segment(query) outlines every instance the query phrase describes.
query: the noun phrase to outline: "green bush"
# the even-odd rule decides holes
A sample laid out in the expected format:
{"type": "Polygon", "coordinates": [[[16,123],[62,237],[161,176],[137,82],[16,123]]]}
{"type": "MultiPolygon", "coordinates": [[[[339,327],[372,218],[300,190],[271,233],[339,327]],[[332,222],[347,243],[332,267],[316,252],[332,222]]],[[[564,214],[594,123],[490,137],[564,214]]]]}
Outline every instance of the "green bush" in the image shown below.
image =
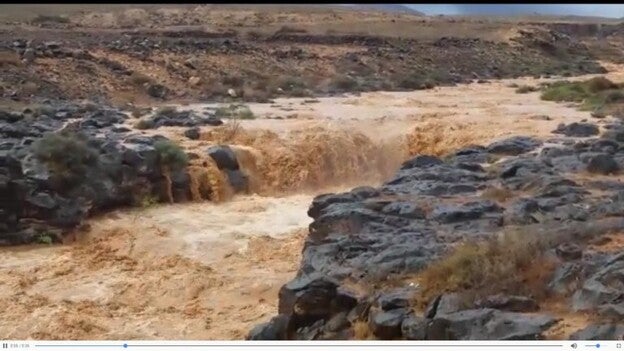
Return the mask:
{"type": "Polygon", "coordinates": [[[85,139],[80,135],[73,133],[47,133],[40,139],[34,142],[31,147],[34,155],[37,159],[44,163],[53,174],[59,177],[64,181],[78,181],[81,177],[85,175],[89,167],[93,167],[98,164],[99,156],[99,151],[88,145],[85,139]]]}
{"type": "Polygon", "coordinates": [[[139,199],[138,198],[137,204],[139,207],[144,208],[150,208],[159,203],[159,201],[158,197],[151,194],[146,194],[139,199]]]}
{"type": "Polygon", "coordinates": [[[188,165],[188,156],[179,146],[173,142],[169,140],[163,140],[157,142],[154,146],[158,154],[159,158],[159,162],[161,166],[169,170],[178,170],[183,168],[188,165]]]}
{"type": "Polygon", "coordinates": [[[559,81],[560,82],[555,82],[547,86],[541,96],[542,100],[562,102],[562,101],[569,102],[581,102],[590,95],[588,93],[584,88],[583,84],[581,82],[577,82],[559,81]]]}
{"type": "Polygon", "coordinates": [[[603,116],[607,114],[612,114],[620,110],[624,100],[624,90],[620,84],[617,84],[603,77],[597,77],[585,81],[579,82],[560,81],[543,86],[542,100],[576,102],[582,103],[579,108],[582,110],[591,111],[597,116],[603,116]]]}
{"type": "Polygon", "coordinates": [[[46,233],[43,233],[38,235],[36,240],[37,240],[38,243],[43,244],[51,245],[53,242],[53,238],[50,234],[46,233]]]}
{"type": "Polygon", "coordinates": [[[69,18],[57,15],[39,15],[34,18],[33,18],[31,22],[34,23],[47,23],[45,22],[54,23],[67,23],[71,22],[69,18]]]}

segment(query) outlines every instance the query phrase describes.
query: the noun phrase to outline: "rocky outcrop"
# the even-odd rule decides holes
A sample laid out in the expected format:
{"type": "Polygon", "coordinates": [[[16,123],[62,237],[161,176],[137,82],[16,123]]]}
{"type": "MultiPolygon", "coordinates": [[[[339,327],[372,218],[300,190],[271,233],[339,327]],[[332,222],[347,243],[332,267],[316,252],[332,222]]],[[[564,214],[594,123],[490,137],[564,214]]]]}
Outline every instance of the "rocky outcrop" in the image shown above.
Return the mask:
{"type": "MultiPolygon", "coordinates": [[[[522,226],[528,231],[551,237],[562,244],[552,248],[552,258],[560,261],[550,283],[543,288],[568,296],[571,309],[601,311],[606,315],[617,316],[621,313],[622,293],[622,255],[594,253],[585,249],[583,243],[602,234],[624,228],[624,185],[617,181],[582,180],[574,174],[597,168],[598,173],[609,174],[606,170],[619,169],[624,161],[624,150],[619,142],[606,135],[600,138],[586,139],[562,138],[549,140],[550,146],[540,149],[541,142],[530,138],[515,137],[485,146],[472,146],[458,151],[442,159],[424,155],[406,161],[394,177],[377,188],[361,187],[345,193],[320,195],[313,200],[308,213],[312,218],[298,275],[280,291],[280,321],[289,320],[285,325],[273,321],[255,329],[250,337],[257,338],[265,334],[275,337],[325,339],[354,337],[352,326],[359,321],[365,321],[375,338],[392,339],[533,340],[543,338],[543,333],[559,320],[545,313],[539,313],[539,303],[531,297],[498,294],[467,302],[455,294],[442,295],[430,302],[429,308],[421,315],[412,309],[413,297],[419,287],[379,288],[361,296],[348,288],[354,284],[381,287],[388,277],[416,273],[447,253],[459,241],[486,239],[509,228],[522,226]],[[483,198],[484,191],[492,187],[501,187],[510,194],[521,193],[504,202],[483,198]],[[348,317],[338,330],[328,331],[327,323],[339,314],[348,317]],[[500,162],[492,163],[499,156],[506,156],[500,162]],[[283,325],[283,332],[274,332],[283,325]]],[[[592,125],[562,129],[565,133],[586,138],[598,129],[592,125]]],[[[600,333],[589,330],[586,334],[615,335],[600,329],[600,333]]]]}
{"type": "Polygon", "coordinates": [[[165,109],[158,111],[152,116],[142,120],[145,127],[144,129],[156,129],[163,126],[195,127],[204,126],[218,126],[223,124],[223,121],[215,117],[214,114],[209,114],[209,113],[202,115],[190,110],[184,111],[178,111],[172,108],[170,109],[165,109]]]}
{"type": "Polygon", "coordinates": [[[89,215],[116,207],[141,205],[155,201],[183,202],[191,199],[190,176],[184,165],[185,154],[162,136],[140,136],[122,125],[128,118],[126,113],[117,109],[92,105],[56,104],[34,109],[28,108],[21,112],[0,111],[0,191],[3,199],[0,210],[0,245],[11,245],[38,242],[60,241],[65,234],[80,225],[89,215]]]}

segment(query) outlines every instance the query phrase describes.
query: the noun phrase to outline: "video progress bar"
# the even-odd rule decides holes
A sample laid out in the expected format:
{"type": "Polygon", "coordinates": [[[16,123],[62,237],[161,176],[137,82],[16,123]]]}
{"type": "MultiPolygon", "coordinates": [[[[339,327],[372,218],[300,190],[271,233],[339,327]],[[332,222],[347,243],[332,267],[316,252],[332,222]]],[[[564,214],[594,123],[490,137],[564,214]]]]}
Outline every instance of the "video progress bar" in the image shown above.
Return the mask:
{"type": "MultiPolygon", "coordinates": [[[[234,347],[238,348],[243,347],[259,348],[258,347],[314,347],[338,347],[343,348],[349,345],[327,345],[329,344],[317,345],[287,344],[266,344],[232,345],[228,344],[224,345],[214,344],[209,345],[187,344],[177,344],[173,345],[169,344],[162,344],[138,345],[128,344],[106,345],[98,344],[100,345],[44,345],[35,345],[35,347],[112,347],[119,348],[152,347],[234,347]]],[[[373,345],[357,345],[357,347],[389,347],[393,348],[400,347],[459,347],[465,348],[468,347],[487,347],[491,348],[512,347],[527,347],[527,345],[474,345],[457,344],[457,345],[448,344],[444,345],[426,344],[427,345],[419,344],[377,344],[373,345]]],[[[563,348],[564,344],[548,344],[546,345],[533,345],[536,347],[563,348]]],[[[585,345],[588,347],[595,347],[599,348],[598,344],[593,345],[585,345]]]]}

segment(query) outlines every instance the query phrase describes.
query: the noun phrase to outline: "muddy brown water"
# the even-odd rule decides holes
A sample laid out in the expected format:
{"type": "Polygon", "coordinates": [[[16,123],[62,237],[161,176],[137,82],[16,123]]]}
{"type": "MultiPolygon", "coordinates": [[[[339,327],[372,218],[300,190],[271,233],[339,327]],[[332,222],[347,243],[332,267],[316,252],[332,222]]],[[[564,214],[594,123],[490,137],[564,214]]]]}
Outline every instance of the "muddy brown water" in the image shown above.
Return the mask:
{"type": "MultiPolygon", "coordinates": [[[[589,118],[589,114],[563,104],[541,101],[538,93],[516,94],[510,83],[536,85],[538,80],[527,78],[411,92],[376,92],[352,96],[305,99],[278,99],[272,104],[250,104],[258,119],[242,121],[236,134],[223,141],[224,133],[210,132],[210,127],[202,128],[202,140],[190,141],[182,136],[183,129],[167,128],[143,132],[164,134],[181,142],[185,148],[198,151],[217,142],[227,141],[248,158],[244,166],[259,180],[254,195],[237,196],[218,203],[206,201],[113,212],[90,220],[92,231],[81,235],[75,243],[61,246],[8,247],[0,249],[0,307],[4,312],[0,324],[0,334],[11,339],[243,339],[250,328],[276,314],[278,288],[295,275],[308,224],[307,209],[314,195],[326,192],[347,190],[354,186],[378,184],[394,172],[402,160],[415,153],[441,154],[472,143],[485,143],[513,135],[530,135],[547,138],[557,125],[589,118]],[[549,115],[550,120],[535,118],[549,115]]],[[[624,69],[611,65],[610,79],[622,80],[624,69]]],[[[211,106],[196,104],[184,108],[204,109],[211,106]]]]}

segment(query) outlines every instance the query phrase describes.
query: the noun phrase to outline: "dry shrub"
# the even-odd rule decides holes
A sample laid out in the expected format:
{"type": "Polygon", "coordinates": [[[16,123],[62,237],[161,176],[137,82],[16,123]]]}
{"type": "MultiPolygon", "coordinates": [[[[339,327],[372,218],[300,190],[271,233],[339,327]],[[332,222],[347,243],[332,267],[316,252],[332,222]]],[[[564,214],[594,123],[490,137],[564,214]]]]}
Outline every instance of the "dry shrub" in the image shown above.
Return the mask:
{"type": "Polygon", "coordinates": [[[354,336],[352,337],[356,340],[373,340],[374,338],[373,334],[367,322],[362,320],[358,320],[354,322],[353,327],[352,325],[354,336]]]}
{"type": "Polygon", "coordinates": [[[153,79],[150,77],[144,74],[135,71],[130,75],[129,79],[131,83],[132,84],[136,86],[142,86],[146,83],[152,83],[153,79]]]}
{"type": "Polygon", "coordinates": [[[38,91],[39,87],[38,84],[37,84],[33,82],[25,82],[21,87],[21,92],[25,94],[30,95],[34,94],[38,91]]]}
{"type": "Polygon", "coordinates": [[[590,79],[585,82],[587,88],[590,92],[595,93],[606,90],[619,89],[618,85],[603,76],[598,76],[600,77],[595,77],[590,79]]]}
{"type": "Polygon", "coordinates": [[[522,85],[515,90],[516,93],[520,94],[524,94],[537,91],[539,90],[539,88],[532,86],[526,85],[522,85]]]}
{"type": "Polygon", "coordinates": [[[570,223],[548,222],[525,226],[508,228],[499,235],[480,242],[465,242],[458,245],[449,255],[435,262],[420,272],[417,279],[422,287],[415,301],[416,306],[423,307],[434,297],[445,292],[460,292],[475,299],[482,296],[503,292],[528,295],[540,298],[547,297],[546,284],[557,265],[547,252],[560,244],[568,242],[583,243],[607,233],[621,231],[623,218],[607,218],[601,220],[570,223]]]}
{"type": "Polygon", "coordinates": [[[226,124],[223,128],[224,131],[222,135],[222,139],[221,141],[225,143],[229,143],[235,140],[241,130],[240,122],[237,120],[232,120],[232,121],[226,124]]]}
{"type": "Polygon", "coordinates": [[[220,82],[216,81],[212,81],[208,84],[205,84],[202,88],[204,89],[203,93],[209,98],[220,97],[227,95],[227,91],[228,89],[225,85],[220,82]]]}
{"type": "Polygon", "coordinates": [[[246,38],[249,40],[257,40],[263,37],[262,33],[256,30],[251,30],[246,33],[246,38]]]}
{"type": "Polygon", "coordinates": [[[265,103],[269,102],[269,101],[272,96],[271,92],[247,86],[243,88],[242,97],[247,101],[252,101],[261,103],[265,103]]]}
{"type": "Polygon", "coordinates": [[[493,186],[486,189],[482,192],[481,197],[503,203],[510,199],[514,197],[514,195],[512,191],[506,188],[501,188],[493,186]]]}
{"type": "Polygon", "coordinates": [[[549,242],[542,239],[542,236],[529,233],[523,230],[517,230],[504,233],[500,236],[481,242],[466,242],[458,245],[451,254],[426,268],[420,275],[421,292],[417,302],[422,305],[441,293],[463,291],[481,296],[506,290],[534,295],[544,294],[544,281],[550,274],[552,265],[546,264],[548,260],[542,255],[549,246],[549,242]],[[537,284],[526,284],[530,278],[540,280],[537,284]],[[535,276],[535,265],[539,266],[540,275],[535,276]],[[536,287],[543,291],[526,291],[536,287]],[[528,277],[527,272],[532,273],[528,277]]]}
{"type": "Polygon", "coordinates": [[[355,79],[347,75],[338,75],[333,77],[329,87],[343,91],[353,91],[358,88],[359,84],[355,79]]]}
{"type": "Polygon", "coordinates": [[[22,64],[19,57],[15,52],[9,51],[0,51],[0,66],[6,66],[10,65],[15,66],[19,66],[22,64]]]}
{"type": "Polygon", "coordinates": [[[287,33],[294,34],[304,34],[308,31],[302,28],[298,28],[290,26],[285,25],[281,27],[275,32],[276,36],[278,34],[289,34],[287,33]]]}
{"type": "Polygon", "coordinates": [[[141,26],[149,18],[149,14],[146,10],[142,9],[129,9],[117,15],[117,24],[122,28],[131,28],[141,26]]]}
{"type": "Polygon", "coordinates": [[[136,103],[137,99],[136,91],[130,90],[118,90],[114,92],[115,93],[111,96],[111,100],[114,105],[119,106],[124,106],[128,104],[132,104],[136,103]]]}
{"type": "Polygon", "coordinates": [[[241,88],[244,84],[245,83],[244,78],[239,75],[229,75],[229,74],[224,76],[221,80],[221,84],[228,87],[235,88],[241,88]]]}

